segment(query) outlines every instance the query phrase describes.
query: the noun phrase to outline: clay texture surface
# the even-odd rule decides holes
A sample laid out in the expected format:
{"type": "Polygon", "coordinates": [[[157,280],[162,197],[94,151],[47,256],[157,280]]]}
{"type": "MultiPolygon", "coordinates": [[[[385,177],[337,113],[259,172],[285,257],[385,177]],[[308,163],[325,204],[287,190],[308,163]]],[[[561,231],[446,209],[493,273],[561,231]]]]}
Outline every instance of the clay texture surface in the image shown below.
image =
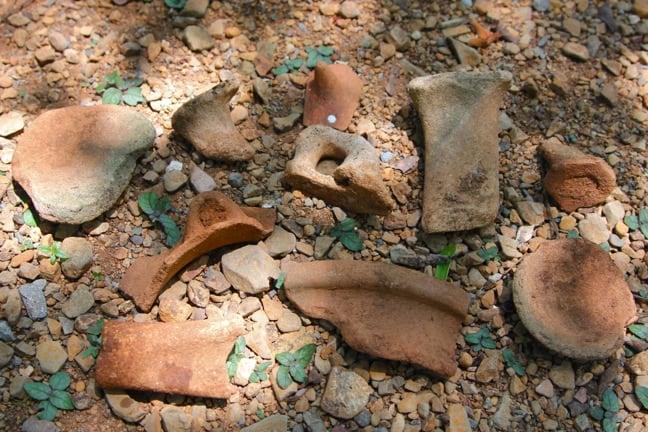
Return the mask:
{"type": "Polygon", "coordinates": [[[631,292],[620,271],[602,248],[596,244],[582,239],[559,239],[545,242],[533,253],[525,257],[518,267],[513,283],[513,297],[520,319],[532,335],[545,346],[565,356],[580,360],[604,359],[613,354],[623,343],[625,325],[635,316],[635,305],[631,292]]]}
{"type": "Polygon", "coordinates": [[[198,257],[222,246],[260,240],[272,232],[276,216],[274,209],[249,208],[237,206],[230,198],[220,192],[210,191],[198,195],[193,199],[188,212],[185,233],[182,240],[171,249],[157,256],[140,256],[126,273],[120,284],[120,290],[133,299],[134,303],[143,311],[149,310],[169,280],[182,268],[198,257]]]}
{"type": "Polygon", "coordinates": [[[443,377],[451,377],[456,371],[455,351],[456,339],[469,304],[469,297],[464,291],[449,283],[413,270],[386,263],[358,261],[315,261],[304,263],[288,263],[285,268],[286,274],[284,285],[288,298],[301,311],[310,317],[326,319],[339,328],[346,343],[358,351],[392,360],[404,361],[420,365],[443,377]]]}

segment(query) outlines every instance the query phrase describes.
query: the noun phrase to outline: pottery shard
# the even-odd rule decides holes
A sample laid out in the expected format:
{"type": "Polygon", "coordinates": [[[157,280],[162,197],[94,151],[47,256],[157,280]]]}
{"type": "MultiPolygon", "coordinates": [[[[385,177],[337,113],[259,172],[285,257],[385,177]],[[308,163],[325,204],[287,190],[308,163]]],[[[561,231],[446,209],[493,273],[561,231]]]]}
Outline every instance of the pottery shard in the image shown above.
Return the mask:
{"type": "Polygon", "coordinates": [[[371,144],[361,137],[341,132],[327,126],[316,125],[304,129],[297,138],[295,156],[286,166],[284,180],[294,187],[325,200],[328,204],[338,206],[350,211],[382,215],[387,214],[392,210],[394,203],[388,189],[383,183],[378,159],[371,144]]]}
{"type": "Polygon", "coordinates": [[[316,261],[304,263],[290,263],[285,267],[286,275],[284,285],[287,296],[298,309],[310,317],[326,319],[339,328],[346,342],[357,351],[392,360],[404,361],[420,365],[443,377],[450,377],[456,372],[455,343],[469,304],[469,296],[457,286],[416,271],[385,263],[350,261],[316,261]]]}
{"type": "Polygon", "coordinates": [[[592,206],[604,202],[616,185],[616,179],[614,171],[603,159],[583,153],[579,150],[564,144],[554,137],[543,143],[540,147],[540,152],[549,165],[543,184],[545,189],[564,211],[570,212],[582,207],[592,206]]]}
{"type": "Polygon", "coordinates": [[[178,271],[197,258],[213,250],[226,245],[260,240],[273,231],[276,216],[273,209],[249,208],[237,206],[233,201],[221,192],[211,191],[197,195],[190,204],[183,239],[171,249],[157,256],[142,256],[129,268],[121,282],[120,289],[123,293],[132,298],[135,304],[143,311],[149,310],[166,284],[178,271]]]}
{"type": "Polygon", "coordinates": [[[227,81],[217,85],[208,91],[187,102],[176,111],[172,118],[172,125],[176,133],[188,141],[203,155],[211,159],[227,161],[242,161],[251,159],[254,154],[254,148],[250,145],[236,128],[231,118],[228,103],[237,91],[239,86],[237,82],[227,81]]]}
{"type": "Polygon", "coordinates": [[[526,256],[517,270],[513,283],[513,299],[522,322],[535,338],[549,348],[568,357],[580,360],[604,359],[613,354],[623,343],[625,325],[635,316],[635,306],[631,292],[620,271],[605,251],[597,245],[582,239],[561,239],[542,243],[536,252],[526,256]]]}
{"type": "Polygon", "coordinates": [[[408,92],[420,116],[425,139],[425,174],[422,219],[422,228],[429,233],[474,229],[492,223],[497,214],[499,203],[498,178],[499,168],[498,120],[501,101],[510,84],[511,74],[506,72],[475,73],[471,72],[453,72],[415,78],[408,85],[408,92]]]}
{"type": "Polygon", "coordinates": [[[354,112],[359,102],[363,82],[347,64],[329,64],[319,61],[315,69],[309,76],[306,86],[305,102],[303,120],[305,125],[323,124],[342,131],[349,126],[354,112]]]}
{"type": "Polygon", "coordinates": [[[96,372],[96,380],[103,389],[129,389],[186,395],[199,397],[226,398],[233,394],[226,367],[226,360],[237,338],[244,333],[244,323],[241,317],[236,316],[230,319],[215,320],[188,321],[179,323],[156,323],[106,322],[102,332],[102,349],[97,359],[96,372]]]}
{"type": "Polygon", "coordinates": [[[23,135],[19,137],[12,165],[13,176],[31,198],[36,209],[42,218],[56,223],[79,224],[93,219],[112,207],[130,180],[138,157],[154,144],[155,132],[153,125],[143,116],[132,109],[111,105],[91,106],[93,107],[71,106],[46,112],[35,119],[23,135]]]}

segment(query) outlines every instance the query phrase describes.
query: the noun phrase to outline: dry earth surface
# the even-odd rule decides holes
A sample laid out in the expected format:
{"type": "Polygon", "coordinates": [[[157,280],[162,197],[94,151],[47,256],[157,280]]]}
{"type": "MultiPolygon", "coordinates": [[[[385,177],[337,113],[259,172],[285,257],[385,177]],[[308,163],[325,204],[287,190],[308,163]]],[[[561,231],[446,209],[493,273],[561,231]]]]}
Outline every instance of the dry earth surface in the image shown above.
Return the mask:
{"type": "MultiPolygon", "coordinates": [[[[42,275],[44,257],[21,252],[20,244],[28,237],[37,245],[48,233],[59,239],[71,235],[86,237],[94,247],[93,268],[76,282],[59,275],[47,287],[48,319],[33,322],[22,309],[19,321],[10,327],[15,339],[2,342],[14,350],[0,371],[0,430],[17,431],[38,407],[22,390],[24,382],[48,380],[34,354],[50,338],[66,349],[70,358],[62,368],[73,378],[69,391],[78,409],[59,413],[53,423],[62,431],[189,430],[239,430],[273,414],[287,414],[289,431],[570,430],[602,430],[601,422],[590,415],[606,389],[612,389],[620,404],[614,431],[648,431],[648,415],[635,395],[635,386],[647,385],[647,378],[629,369],[631,356],[647,346],[633,338],[610,359],[579,363],[551,353],[531,337],[520,322],[511,298],[511,281],[519,262],[547,239],[604,234],[610,256],[623,273],[635,295],[639,322],[648,322],[640,291],[647,289],[648,270],[644,234],[623,224],[623,216],[638,215],[646,200],[646,127],[648,123],[648,26],[646,2],[581,0],[459,1],[371,0],[343,5],[330,1],[212,1],[203,17],[192,20],[212,35],[215,47],[194,53],[182,40],[182,27],[191,22],[158,0],[149,3],[133,0],[120,7],[107,0],[7,0],[0,2],[0,113],[21,113],[27,127],[40,113],[59,106],[102,103],[94,88],[112,72],[142,78],[145,103],[134,107],[156,125],[156,146],[138,162],[132,181],[116,205],[95,223],[71,227],[41,223],[37,229],[24,225],[25,198],[11,181],[12,153],[22,128],[1,141],[0,319],[6,319],[9,292],[42,275]],[[88,342],[79,326],[68,331],[60,308],[81,284],[91,288],[96,300],[84,319],[158,320],[158,307],[143,315],[117,291],[122,276],[138,256],[156,254],[165,248],[162,231],[138,211],[137,198],[151,188],[163,194],[164,167],[176,160],[187,175],[193,161],[214,178],[219,188],[240,204],[276,206],[280,224],[297,235],[296,248],[284,259],[311,260],[316,238],[326,233],[345,213],[275,181],[293,152],[295,136],[304,128],[299,119],[282,126],[280,119],[303,106],[306,65],[291,74],[261,76],[272,90],[268,104],[261,103],[253,89],[257,54],[269,55],[275,68],[290,58],[305,58],[305,47],[332,46],[331,60],[348,63],[366,83],[349,132],[366,135],[381,159],[384,181],[391,187],[400,208],[391,216],[354,215],[365,247],[357,254],[335,245],[327,259],[398,260],[389,250],[400,244],[421,258],[421,271],[432,272],[429,258],[450,242],[458,246],[448,278],[470,294],[472,302],[457,344],[458,370],[452,378],[443,381],[412,365],[378,359],[351,350],[331,325],[302,316],[296,327],[285,333],[270,320],[270,344],[310,336],[318,348],[309,381],[294,395],[280,402],[268,381],[242,386],[225,401],[146,393],[129,393],[146,416],[141,422],[126,423],[118,406],[112,411],[94,381],[94,368],[73,358],[88,342]],[[423,176],[422,158],[407,169],[408,157],[424,155],[418,119],[404,87],[415,76],[455,70],[508,70],[514,78],[502,108],[500,152],[500,211],[493,225],[477,231],[429,235],[419,229],[423,176]],[[569,213],[561,211],[542,191],[543,168],[536,147],[554,135],[583,151],[603,158],[615,169],[618,185],[607,201],[621,203],[621,222],[587,234],[581,221],[591,214],[612,218],[603,204],[569,213]],[[232,103],[237,126],[257,150],[252,162],[228,164],[209,161],[172,135],[171,116],[180,105],[210,86],[233,77],[243,83],[232,103]],[[336,419],[319,406],[332,363],[353,369],[373,387],[368,404],[351,420],[336,419]],[[482,38],[478,53],[461,66],[445,39],[450,36],[466,42],[477,37],[471,19],[506,36],[492,41],[482,38]],[[486,328],[497,348],[475,351],[463,335],[486,328]],[[501,357],[505,348],[514,353],[524,370],[520,377],[501,357]],[[498,245],[498,259],[480,261],[475,251],[498,245]],[[542,202],[540,214],[527,214],[519,200],[542,202]],[[513,246],[497,243],[497,234],[521,241],[513,246]],[[34,263],[27,274],[19,271],[21,261],[34,263]]],[[[188,182],[169,194],[179,226],[195,192],[188,182]]],[[[204,281],[209,268],[217,270],[222,250],[204,257],[179,282],[204,281]]],[[[244,296],[230,289],[209,299],[213,305],[236,312],[244,296]]],[[[292,307],[279,291],[272,290],[258,297],[280,299],[287,310],[292,307]]],[[[50,181],[58,182],[55,166],[50,181]]]]}

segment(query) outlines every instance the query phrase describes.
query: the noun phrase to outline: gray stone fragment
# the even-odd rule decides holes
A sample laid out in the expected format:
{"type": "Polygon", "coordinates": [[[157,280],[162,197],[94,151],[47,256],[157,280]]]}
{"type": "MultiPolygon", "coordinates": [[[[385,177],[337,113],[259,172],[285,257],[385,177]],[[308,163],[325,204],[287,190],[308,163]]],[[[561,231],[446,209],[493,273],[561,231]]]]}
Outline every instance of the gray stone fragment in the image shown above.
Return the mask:
{"type": "Polygon", "coordinates": [[[59,341],[47,340],[46,341],[39,343],[36,349],[36,357],[39,362],[41,370],[45,373],[50,374],[54,374],[64,365],[67,360],[67,353],[59,341]]]}
{"type": "Polygon", "coordinates": [[[94,298],[88,287],[84,285],[79,285],[75,291],[71,295],[68,301],[63,304],[62,311],[67,318],[75,318],[90,310],[94,304],[94,298]]]}
{"type": "Polygon", "coordinates": [[[14,335],[7,321],[1,319],[0,324],[0,341],[9,342],[13,341],[14,339],[14,335]]]}
{"type": "Polygon", "coordinates": [[[185,30],[183,34],[183,39],[186,44],[190,50],[194,51],[198,51],[209,50],[214,47],[215,41],[209,33],[202,27],[195,25],[189,25],[185,30]]]}
{"type": "Polygon", "coordinates": [[[89,269],[93,262],[93,252],[92,243],[85,239],[80,237],[68,237],[63,240],[61,248],[69,257],[68,259],[62,261],[61,268],[64,275],[68,278],[75,280],[79,278],[89,269]]]}
{"type": "Polygon", "coordinates": [[[30,417],[24,421],[21,427],[21,432],[61,432],[61,429],[54,423],[50,421],[42,420],[35,417],[30,417]]]}
{"type": "Polygon", "coordinates": [[[291,252],[295,248],[296,242],[296,236],[279,226],[275,226],[273,233],[264,241],[268,249],[269,254],[273,257],[282,257],[291,252]]]}
{"type": "Polygon", "coordinates": [[[192,417],[184,412],[180,407],[174,406],[165,406],[161,411],[162,422],[165,430],[177,432],[190,432],[191,430],[192,417]]]}
{"type": "Polygon", "coordinates": [[[216,189],[216,183],[214,179],[202,169],[196,165],[194,165],[191,170],[189,179],[192,187],[198,193],[210,191],[216,189]]]}
{"type": "Polygon", "coordinates": [[[288,432],[288,416],[279,414],[274,414],[254,424],[241,429],[241,432],[288,432]]]}
{"type": "Polygon", "coordinates": [[[351,419],[364,409],[373,390],[362,377],[354,372],[336,366],[332,370],[329,376],[325,391],[322,397],[321,408],[328,413],[338,418],[347,419],[351,419]]]}
{"type": "Polygon", "coordinates": [[[26,311],[30,319],[37,320],[47,317],[47,306],[44,294],[44,290],[47,284],[47,281],[43,279],[38,279],[31,283],[25,284],[19,287],[19,292],[26,311]]]}
{"type": "Polygon", "coordinates": [[[270,278],[277,279],[280,273],[280,269],[277,263],[265,252],[257,246],[249,245],[224,255],[221,262],[224,275],[234,288],[249,294],[254,294],[268,290],[270,286],[270,278]]]}
{"type": "Polygon", "coordinates": [[[146,412],[141,408],[139,403],[133,399],[125,392],[121,390],[105,390],[106,399],[113,413],[118,417],[129,423],[136,423],[143,419],[146,414],[146,412]]]}
{"type": "Polygon", "coordinates": [[[3,342],[0,342],[0,368],[6,366],[11,360],[14,354],[14,349],[9,345],[3,342]]]}

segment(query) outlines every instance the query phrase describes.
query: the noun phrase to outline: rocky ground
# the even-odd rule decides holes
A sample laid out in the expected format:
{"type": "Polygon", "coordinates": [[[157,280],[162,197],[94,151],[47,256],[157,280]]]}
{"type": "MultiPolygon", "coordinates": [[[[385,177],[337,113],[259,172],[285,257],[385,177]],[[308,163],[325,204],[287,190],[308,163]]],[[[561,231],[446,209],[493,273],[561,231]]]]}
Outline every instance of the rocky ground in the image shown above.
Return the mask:
{"type": "MultiPolygon", "coordinates": [[[[638,215],[646,200],[646,128],[648,121],[648,4],[644,1],[453,1],[375,0],[356,2],[213,1],[200,18],[183,17],[160,1],[132,1],[120,6],[106,0],[0,2],[0,28],[4,37],[0,51],[1,149],[0,270],[0,430],[122,431],[239,430],[275,413],[288,415],[288,431],[334,431],[602,430],[602,422],[591,413],[609,388],[620,405],[610,430],[647,431],[648,419],[634,388],[647,385],[648,368],[631,360],[647,346],[627,335],[627,344],[608,360],[580,363],[554,354],[532,339],[519,320],[511,299],[511,281],[518,263],[544,240],[575,235],[602,240],[635,295],[639,323],[647,321],[643,296],[648,276],[644,234],[622,222],[625,216],[638,215]],[[309,381],[296,394],[282,400],[268,381],[243,385],[227,401],[145,393],[124,394],[111,408],[95,383],[92,362],[76,357],[88,345],[86,329],[98,316],[108,320],[158,320],[159,307],[144,315],[117,291],[122,276],[138,256],[156,254],[166,248],[161,231],[138,210],[137,198],[149,188],[170,195],[179,227],[197,186],[184,179],[174,185],[164,173],[168,165],[180,163],[185,176],[196,163],[238,204],[276,207],[279,224],[298,238],[286,259],[305,260],[315,255],[316,240],[347,214],[277,182],[293,151],[295,136],[304,128],[296,114],[303,105],[307,66],[275,77],[258,59],[265,55],[276,68],[287,59],[306,58],[305,49],[322,45],[334,48],[331,60],[348,63],[366,83],[349,132],[367,136],[381,159],[384,181],[390,185],[400,208],[387,218],[355,214],[364,248],[355,254],[335,244],[326,258],[386,261],[399,259],[389,251],[406,249],[420,257],[421,271],[431,272],[430,257],[451,242],[458,246],[448,278],[470,294],[472,302],[456,347],[459,367],[453,377],[444,381],[408,364],[380,360],[351,350],[331,325],[296,315],[280,292],[271,290],[255,303],[232,289],[210,296],[211,306],[241,313],[253,302],[256,309],[244,313],[269,322],[269,343],[284,347],[308,337],[318,345],[309,381]],[[102,103],[94,88],[115,70],[123,77],[140,77],[146,102],[134,108],[152,121],[157,130],[156,147],[139,161],[130,185],[114,207],[95,222],[73,227],[41,222],[36,229],[24,223],[25,198],[11,180],[15,140],[39,114],[59,106],[102,103]],[[417,117],[404,87],[415,76],[456,70],[508,70],[514,75],[501,115],[500,168],[501,208],[493,225],[476,231],[430,235],[419,229],[423,174],[423,141],[417,117]],[[257,151],[252,161],[226,164],[208,160],[172,136],[171,116],[184,102],[212,84],[233,78],[243,83],[231,105],[237,126],[257,151]],[[605,204],[568,213],[559,210],[543,192],[538,145],[554,135],[584,152],[604,158],[615,170],[618,185],[605,204]],[[69,390],[76,409],[59,413],[53,423],[25,422],[37,413],[37,403],[22,390],[25,382],[49,380],[47,357],[36,353],[64,349],[69,359],[62,368],[73,378],[69,390]],[[371,387],[369,401],[351,420],[337,419],[319,406],[332,365],[343,365],[365,378],[371,387]],[[27,238],[37,245],[50,235],[58,240],[71,235],[85,238],[93,245],[93,267],[76,281],[46,265],[48,259],[22,246],[27,238]],[[15,301],[19,286],[46,278],[47,319],[32,321],[21,303],[15,301]],[[93,302],[72,321],[62,310],[74,307],[72,293],[80,289],[93,293],[93,302]],[[497,348],[478,351],[462,337],[485,327],[497,348]],[[461,63],[446,41],[449,37],[479,45],[475,50],[458,50],[461,63]],[[252,88],[257,77],[269,86],[270,97],[264,104],[252,88]],[[501,357],[504,348],[513,352],[523,369],[520,375],[501,357]],[[190,23],[204,28],[209,36],[198,40],[182,31],[190,23]],[[498,245],[498,257],[477,259],[476,251],[498,245]],[[492,243],[498,234],[519,241],[492,243]],[[527,201],[542,203],[539,207],[518,204],[527,201]],[[473,19],[487,31],[478,34],[473,19]],[[195,51],[203,42],[214,47],[195,51]],[[496,29],[503,38],[490,38],[496,29]]],[[[202,258],[179,278],[180,284],[203,283],[218,270],[221,251],[202,258]]],[[[204,310],[192,305],[194,316],[204,316],[204,310]]],[[[64,183],[53,170],[50,181],[64,183]]]]}

